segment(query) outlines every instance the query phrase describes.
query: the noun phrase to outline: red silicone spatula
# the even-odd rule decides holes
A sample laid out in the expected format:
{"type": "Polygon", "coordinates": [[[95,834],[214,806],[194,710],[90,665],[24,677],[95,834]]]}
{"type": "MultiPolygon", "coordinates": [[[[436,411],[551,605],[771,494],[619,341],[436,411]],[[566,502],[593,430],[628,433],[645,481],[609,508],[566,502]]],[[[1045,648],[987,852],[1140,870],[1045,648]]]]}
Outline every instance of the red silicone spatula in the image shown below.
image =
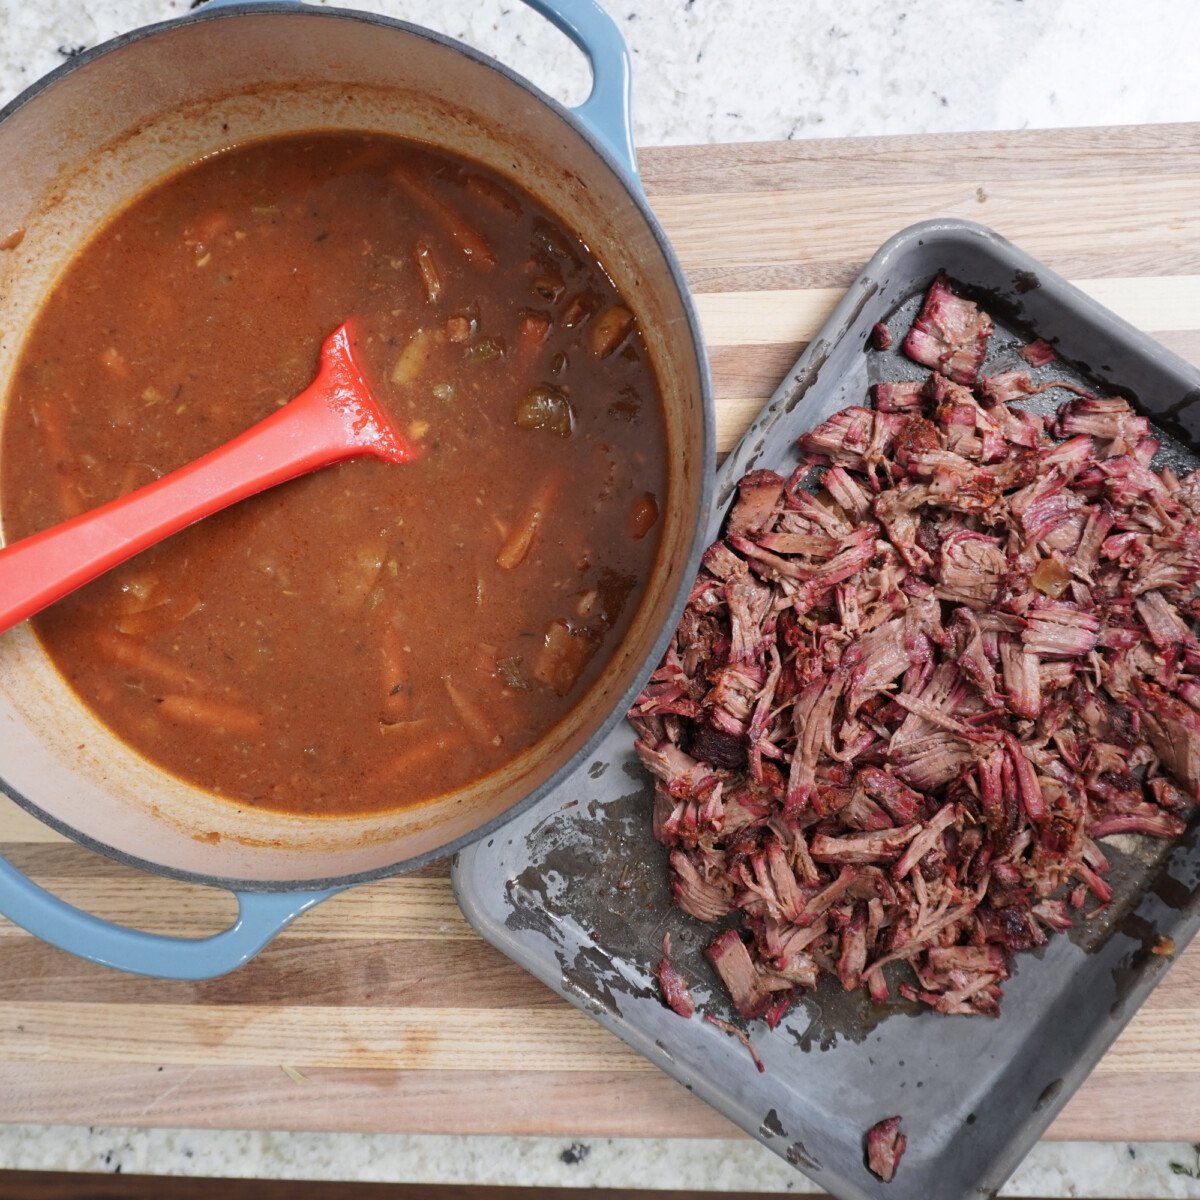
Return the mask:
{"type": "Polygon", "coordinates": [[[29,617],[136,554],[193,523],[258,492],[344,459],[368,454],[393,463],[407,463],[416,453],[393,428],[375,399],[353,355],[353,327],[348,323],[339,326],[323,344],[316,377],[310,386],[275,413],[211,453],[123,497],[0,550],[0,633],[29,617]]]}

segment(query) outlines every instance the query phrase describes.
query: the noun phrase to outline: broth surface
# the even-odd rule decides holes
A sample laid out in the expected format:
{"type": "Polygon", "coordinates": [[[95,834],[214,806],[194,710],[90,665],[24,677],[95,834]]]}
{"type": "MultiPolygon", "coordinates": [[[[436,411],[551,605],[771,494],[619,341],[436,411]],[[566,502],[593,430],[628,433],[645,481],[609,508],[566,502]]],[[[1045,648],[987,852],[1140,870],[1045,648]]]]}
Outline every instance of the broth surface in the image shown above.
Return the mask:
{"type": "Polygon", "coordinates": [[[359,355],[389,416],[424,453],[403,467],[362,459],[328,468],[225,510],[119,567],[36,618],[35,630],[60,672],[98,717],[141,754],[187,780],[243,804],[310,814],[380,811],[415,803],[479,779],[537,742],[580,698],[631,621],[658,548],[658,501],[667,491],[660,392],[635,322],[591,253],[537,202],[475,164],[381,135],[307,135],[246,145],[210,158],[147,192],[101,231],[63,275],[26,341],[6,406],[0,491],[7,540],[20,538],[128,492],[213,449],[272,411],[311,382],[321,341],[345,318],[357,318],[359,355]]]}

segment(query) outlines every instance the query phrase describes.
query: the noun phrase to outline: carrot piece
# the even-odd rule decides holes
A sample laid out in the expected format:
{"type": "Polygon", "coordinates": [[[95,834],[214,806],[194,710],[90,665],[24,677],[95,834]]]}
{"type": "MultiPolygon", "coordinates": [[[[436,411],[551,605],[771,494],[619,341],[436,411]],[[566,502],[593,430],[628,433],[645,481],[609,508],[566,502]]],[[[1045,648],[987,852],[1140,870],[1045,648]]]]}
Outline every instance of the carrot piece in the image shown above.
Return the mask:
{"type": "Polygon", "coordinates": [[[506,570],[513,570],[523,562],[532,546],[545,515],[544,509],[540,505],[534,504],[524,513],[502,548],[496,559],[497,565],[506,570]]]}
{"type": "Polygon", "coordinates": [[[213,732],[240,735],[248,735],[261,731],[265,718],[252,710],[203,697],[170,694],[163,697],[159,707],[160,713],[169,720],[184,724],[206,727],[213,732]]]}
{"type": "Polygon", "coordinates": [[[230,227],[230,220],[228,214],[220,210],[213,210],[197,219],[187,232],[193,236],[190,238],[201,245],[208,245],[213,240],[228,231],[230,227]]]}
{"type": "Polygon", "coordinates": [[[394,739],[399,736],[413,736],[428,728],[433,723],[431,717],[420,717],[414,719],[380,724],[380,733],[394,739]]]}
{"type": "Polygon", "coordinates": [[[383,703],[384,719],[386,723],[391,724],[402,720],[408,716],[411,710],[411,678],[407,656],[402,645],[400,635],[391,619],[386,619],[380,639],[381,663],[381,673],[384,697],[383,703]]]}
{"type": "Polygon", "coordinates": [[[526,368],[532,364],[549,333],[551,321],[543,313],[527,312],[523,314],[517,329],[515,358],[519,367],[526,368]]]}
{"type": "Polygon", "coordinates": [[[432,303],[437,303],[443,291],[442,277],[436,260],[430,247],[423,241],[418,240],[414,247],[414,255],[417,267],[424,283],[428,299],[432,303]]]}
{"type": "Polygon", "coordinates": [[[34,421],[42,436],[51,464],[56,467],[70,459],[70,449],[60,410],[44,400],[36,406],[34,412],[34,421]]]}
{"type": "Polygon", "coordinates": [[[167,627],[170,623],[172,606],[169,600],[121,617],[117,624],[118,631],[123,635],[134,637],[144,637],[152,635],[167,627]]]}
{"type": "Polygon", "coordinates": [[[496,210],[515,217],[520,216],[522,211],[521,203],[505,189],[485,177],[472,174],[466,177],[464,181],[466,189],[488,203],[496,210]]]}
{"type": "Polygon", "coordinates": [[[465,693],[456,686],[450,677],[446,676],[443,681],[451,701],[471,736],[480,743],[496,746],[502,744],[502,739],[481,708],[465,693]]]}
{"type": "Polygon", "coordinates": [[[487,270],[494,269],[496,261],[490,245],[484,236],[472,227],[460,213],[432,190],[425,181],[418,178],[407,168],[397,166],[392,172],[392,178],[409,197],[439,224],[472,264],[487,270]]]}
{"type": "Polygon", "coordinates": [[[35,406],[33,415],[47,452],[48,464],[55,478],[59,507],[66,518],[80,515],[86,506],[78,490],[68,477],[69,465],[72,455],[61,411],[49,402],[42,402],[35,406]]]}
{"type": "Polygon", "coordinates": [[[196,682],[194,676],[184,668],[167,658],[154,652],[137,640],[120,633],[103,630],[95,634],[96,643],[102,654],[115,663],[137,673],[152,677],[163,683],[177,687],[192,687],[196,682]]]}
{"type": "Polygon", "coordinates": [[[122,615],[116,625],[120,633],[136,637],[143,637],[154,634],[177,625],[200,609],[202,603],[197,599],[181,603],[169,598],[154,604],[122,615]]]}
{"type": "Polygon", "coordinates": [[[420,770],[463,748],[467,740],[460,732],[447,732],[417,743],[392,756],[367,776],[365,782],[369,785],[384,784],[407,772],[420,770]]]}
{"type": "Polygon", "coordinates": [[[562,483],[562,477],[556,474],[544,484],[508,535],[496,559],[497,565],[506,570],[513,570],[523,562],[529,553],[551,505],[562,483]]]}
{"type": "Polygon", "coordinates": [[[99,358],[100,363],[118,379],[126,382],[130,377],[131,371],[127,360],[120,350],[115,347],[110,346],[100,353],[99,358]]]}
{"type": "Polygon", "coordinates": [[[656,523],[658,519],[659,511],[656,499],[653,493],[645,492],[635,500],[630,513],[629,531],[632,538],[638,540],[646,536],[656,523]]]}
{"type": "Polygon", "coordinates": [[[445,328],[447,336],[451,343],[464,343],[468,341],[472,333],[472,321],[468,317],[457,314],[448,318],[445,328]]]}
{"type": "Polygon", "coordinates": [[[135,462],[127,465],[115,490],[116,497],[124,496],[135,490],[139,475],[145,471],[145,467],[135,462]]]}

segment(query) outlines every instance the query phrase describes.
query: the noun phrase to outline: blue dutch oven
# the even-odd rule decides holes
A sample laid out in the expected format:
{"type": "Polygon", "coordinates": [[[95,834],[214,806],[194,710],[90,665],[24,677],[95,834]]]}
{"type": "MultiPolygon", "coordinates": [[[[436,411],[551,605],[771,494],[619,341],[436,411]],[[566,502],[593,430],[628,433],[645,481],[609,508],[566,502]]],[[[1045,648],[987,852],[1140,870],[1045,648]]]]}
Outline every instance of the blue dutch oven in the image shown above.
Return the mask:
{"type": "Polygon", "coordinates": [[[44,940],[83,957],[131,972],[183,979],[214,977],[243,963],[304,911],[343,888],[413,868],[487,834],[552,788],[586,757],[628,705],[676,624],[695,572],[710,499],[713,428],[711,391],[699,327],[681,271],[640,190],[631,136],[629,59],[618,29],[594,0],[525,0],[579,45],[591,64],[594,87],[584,104],[568,110],[498,63],[447,38],[397,20],[295,3],[214,3],[192,15],[135,31],[79,56],[30,88],[0,113],[0,232],[24,230],[20,245],[0,256],[0,395],[7,392],[24,331],[71,258],[105,219],[165,175],[224,147],[275,134],[313,130],[382,130],[446,148],[511,177],[559,215],[596,252],[637,315],[663,390],[671,469],[659,557],[636,620],[599,681],[544,741],[483,781],[410,810],[375,816],[315,819],[240,809],[158,770],[121,743],[84,708],[54,671],[33,635],[24,626],[0,638],[0,789],[41,820],[83,844],[130,865],[235,891],[240,909],[235,925],[208,939],[176,939],[114,925],[64,904],[0,859],[0,913],[44,940]]]}

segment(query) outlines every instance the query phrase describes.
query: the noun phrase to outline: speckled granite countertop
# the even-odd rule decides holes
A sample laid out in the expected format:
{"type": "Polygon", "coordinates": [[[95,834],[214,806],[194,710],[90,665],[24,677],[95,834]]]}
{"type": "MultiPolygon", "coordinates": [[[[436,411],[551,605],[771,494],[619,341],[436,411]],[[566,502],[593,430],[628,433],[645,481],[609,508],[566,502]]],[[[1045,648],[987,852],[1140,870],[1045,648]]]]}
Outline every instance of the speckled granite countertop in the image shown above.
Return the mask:
{"type": "MultiPolygon", "coordinates": [[[[1195,48],[1200,42],[1200,6],[1185,0],[870,0],[601,0],[624,30],[635,60],[636,141],[643,145],[1200,120],[1200,88],[1195,84],[1195,48]]],[[[565,39],[513,0],[343,0],[343,5],[400,17],[462,39],[509,64],[562,99],[578,101],[587,90],[586,70],[565,39]]],[[[139,25],[181,14],[196,5],[190,0],[0,0],[0,98],[6,100],[78,50],[139,25]]]]}
{"type": "MultiPolygon", "coordinates": [[[[634,54],[636,135],[639,145],[1200,120],[1200,94],[1192,61],[1200,41],[1200,5],[1171,0],[943,0],[602,0],[623,27],[634,54]]],[[[779,1191],[805,1195],[812,1186],[768,1152],[749,1141],[594,1140],[567,1144],[557,1139],[318,1134],[0,1126],[0,1167],[288,1178],[779,1191]]],[[[1198,1157],[1190,1146],[1043,1142],[1009,1182],[1004,1196],[1149,1197],[1200,1196],[1200,1183],[1177,1168],[1195,1171],[1198,1157]]],[[[129,28],[183,13],[190,0],[41,0],[33,5],[0,0],[0,103],[6,102],[65,58],[129,28]]],[[[587,88],[586,71],[562,38],[512,0],[361,0],[356,6],[425,24],[495,54],[566,102],[579,102],[587,88]]]]}

